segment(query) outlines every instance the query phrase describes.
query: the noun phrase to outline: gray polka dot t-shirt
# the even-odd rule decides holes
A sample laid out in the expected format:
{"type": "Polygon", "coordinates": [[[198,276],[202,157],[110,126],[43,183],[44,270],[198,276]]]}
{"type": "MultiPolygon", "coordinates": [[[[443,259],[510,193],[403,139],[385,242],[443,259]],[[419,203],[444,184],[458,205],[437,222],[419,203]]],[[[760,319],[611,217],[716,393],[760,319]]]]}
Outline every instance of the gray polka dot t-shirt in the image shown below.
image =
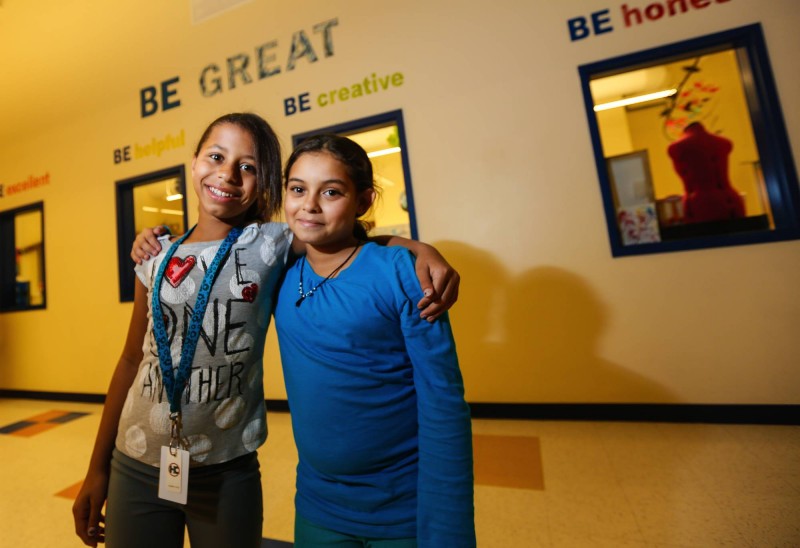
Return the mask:
{"type": "MultiPolygon", "coordinates": [[[[188,439],[193,464],[213,464],[225,462],[255,450],[266,440],[267,432],[263,388],[263,348],[272,310],[274,292],[286,263],[292,235],[284,223],[254,224],[246,227],[233,246],[212,287],[187,386],[181,400],[183,435],[188,439]]],[[[152,303],[153,278],[171,243],[163,237],[161,254],[135,267],[138,278],[148,289],[148,327],[143,346],[144,356],[123,408],[115,446],[126,455],[153,466],[159,465],[161,447],[170,441],[169,404],[162,381],[157,348],[153,332],[152,303]]],[[[212,262],[221,241],[183,243],[168,263],[160,290],[161,304],[174,367],[180,363],[182,342],[207,265],[212,262]]]]}

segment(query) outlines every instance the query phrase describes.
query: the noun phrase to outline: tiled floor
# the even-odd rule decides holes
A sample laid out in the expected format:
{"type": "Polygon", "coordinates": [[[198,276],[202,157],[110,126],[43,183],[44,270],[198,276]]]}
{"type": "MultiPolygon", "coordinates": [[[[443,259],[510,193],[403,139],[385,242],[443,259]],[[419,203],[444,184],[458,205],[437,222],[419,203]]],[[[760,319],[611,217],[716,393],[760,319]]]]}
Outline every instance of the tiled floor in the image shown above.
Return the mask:
{"type": "MultiPolygon", "coordinates": [[[[800,427],[476,420],[475,429],[476,521],[479,545],[483,548],[586,547],[800,547],[800,427]]],[[[0,548],[48,547],[53,548],[83,546],[73,533],[70,505],[85,470],[99,418],[99,405],[0,399],[0,548]]],[[[290,546],[292,541],[294,468],[296,459],[288,414],[272,413],[269,417],[270,438],[260,452],[265,496],[264,548],[290,546]]]]}

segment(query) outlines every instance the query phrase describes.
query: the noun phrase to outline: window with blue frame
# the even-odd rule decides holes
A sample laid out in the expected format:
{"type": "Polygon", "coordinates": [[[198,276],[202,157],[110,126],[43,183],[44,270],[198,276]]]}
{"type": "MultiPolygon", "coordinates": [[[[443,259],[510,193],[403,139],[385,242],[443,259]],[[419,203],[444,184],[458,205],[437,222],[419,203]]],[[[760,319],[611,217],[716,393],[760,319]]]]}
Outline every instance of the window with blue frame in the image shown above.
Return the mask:
{"type": "Polygon", "coordinates": [[[612,253],[617,256],[767,242],[800,238],[800,196],[798,181],[760,24],[750,25],[579,67],[612,253]]]}
{"type": "Polygon", "coordinates": [[[44,234],[44,204],[40,202],[9,210],[0,212],[0,312],[5,312],[35,309],[44,309],[46,305],[44,234]]]}

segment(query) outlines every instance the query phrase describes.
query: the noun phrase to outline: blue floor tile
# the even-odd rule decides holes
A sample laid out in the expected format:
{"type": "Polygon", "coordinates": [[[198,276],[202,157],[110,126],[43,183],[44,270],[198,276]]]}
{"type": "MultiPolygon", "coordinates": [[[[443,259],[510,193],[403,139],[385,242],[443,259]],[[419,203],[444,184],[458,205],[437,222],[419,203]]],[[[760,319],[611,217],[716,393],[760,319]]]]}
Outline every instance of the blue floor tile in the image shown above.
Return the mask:
{"type": "Polygon", "coordinates": [[[9,434],[30,426],[36,424],[35,422],[27,421],[20,421],[0,428],[0,434],[9,434]]]}
{"type": "Polygon", "coordinates": [[[62,416],[51,419],[46,422],[52,423],[66,423],[71,421],[88,415],[88,413],[75,412],[71,412],[65,414],[62,416]]]}

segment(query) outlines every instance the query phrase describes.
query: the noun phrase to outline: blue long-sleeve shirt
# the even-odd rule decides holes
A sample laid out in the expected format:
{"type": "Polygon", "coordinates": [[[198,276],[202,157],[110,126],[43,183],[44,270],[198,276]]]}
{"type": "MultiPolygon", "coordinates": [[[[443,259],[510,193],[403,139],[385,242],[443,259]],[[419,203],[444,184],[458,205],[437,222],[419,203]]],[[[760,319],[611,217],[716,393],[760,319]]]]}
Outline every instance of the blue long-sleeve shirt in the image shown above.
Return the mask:
{"type": "Polygon", "coordinates": [[[388,538],[417,537],[419,546],[471,547],[475,545],[471,432],[470,419],[450,325],[446,314],[433,323],[420,319],[416,304],[423,297],[410,253],[402,248],[366,244],[348,267],[296,307],[301,266],[305,292],[324,280],[301,260],[289,269],[279,292],[275,314],[287,391],[298,454],[296,512],[305,518],[321,526],[353,535],[388,538]]]}

